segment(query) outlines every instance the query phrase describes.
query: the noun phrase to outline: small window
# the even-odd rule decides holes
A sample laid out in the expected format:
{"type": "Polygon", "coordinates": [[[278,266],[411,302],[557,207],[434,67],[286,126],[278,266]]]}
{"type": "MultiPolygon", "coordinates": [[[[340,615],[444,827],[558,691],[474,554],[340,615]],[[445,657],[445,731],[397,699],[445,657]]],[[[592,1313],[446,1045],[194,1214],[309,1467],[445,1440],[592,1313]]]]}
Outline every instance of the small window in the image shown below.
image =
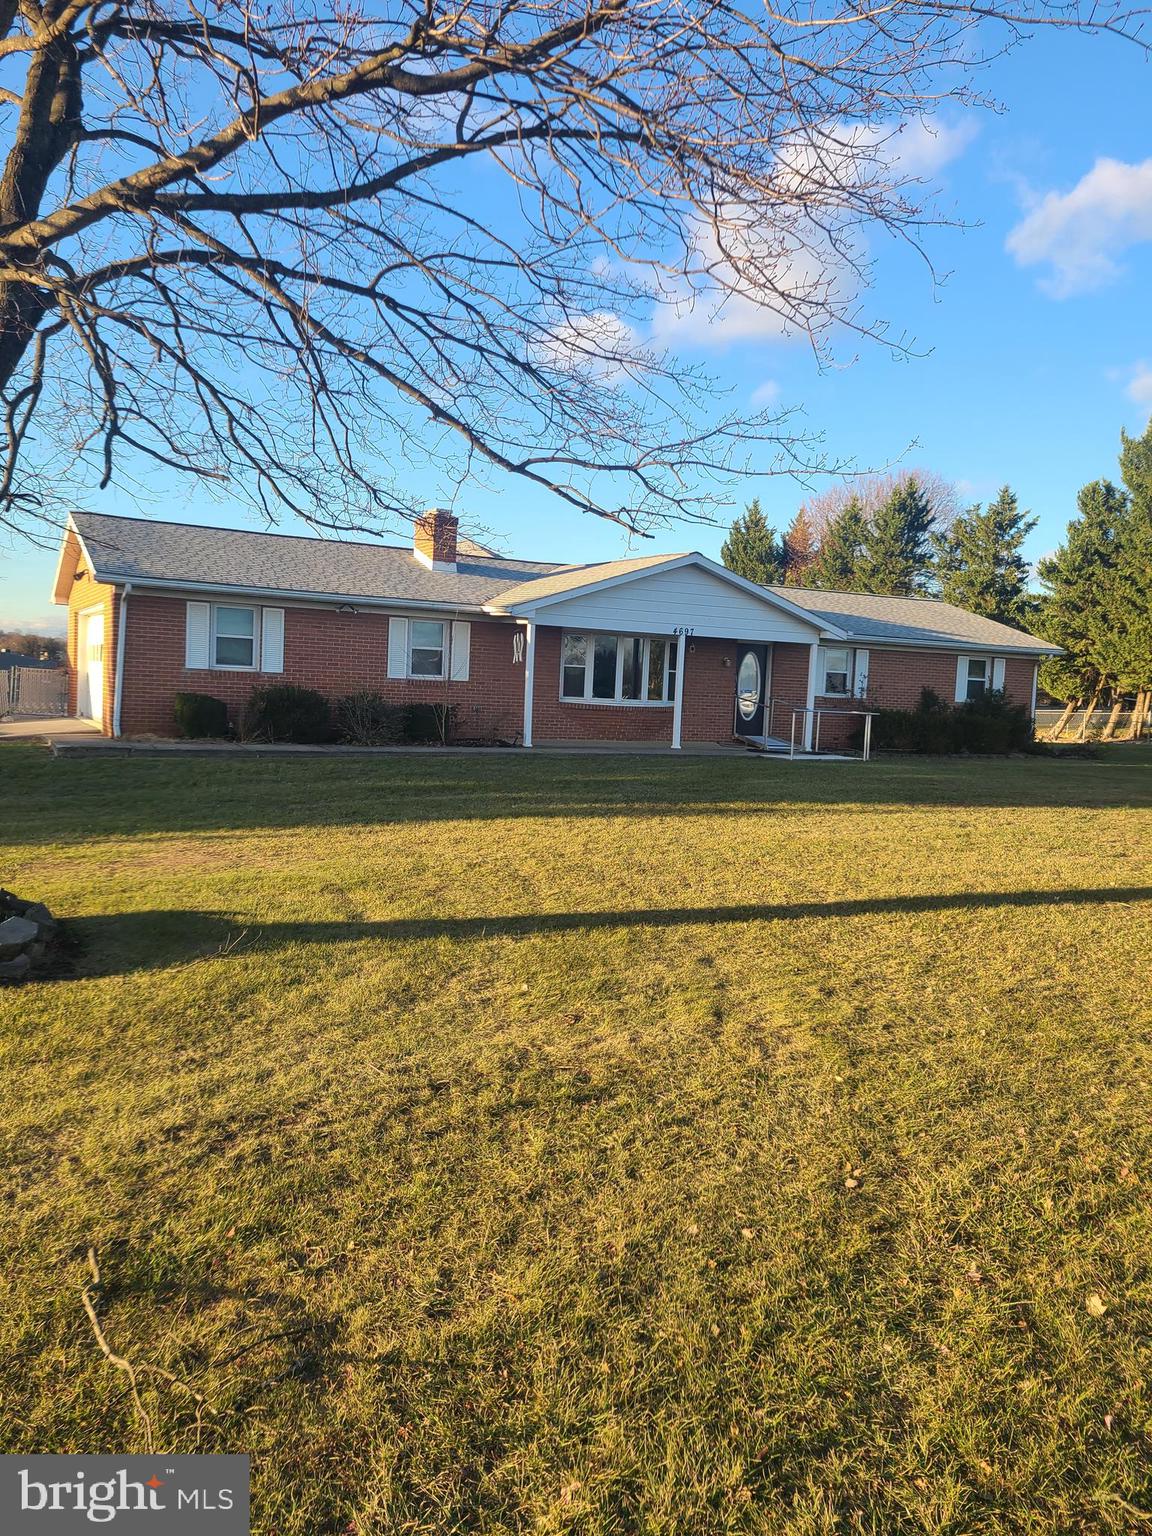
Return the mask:
{"type": "Polygon", "coordinates": [[[581,699],[585,698],[585,690],[587,655],[587,638],[584,634],[574,633],[565,633],[563,637],[562,662],[562,697],[566,698],[581,699]]]}
{"type": "Polygon", "coordinates": [[[822,692],[823,696],[847,696],[850,692],[852,652],[848,648],[827,648],[824,652],[824,676],[822,692]]]}
{"type": "Polygon", "coordinates": [[[214,610],[214,666],[226,668],[246,668],[251,669],[255,667],[255,609],[250,607],[217,606],[214,610]]]}
{"type": "Polygon", "coordinates": [[[409,674],[413,677],[442,678],[445,674],[445,624],[441,621],[412,620],[409,627],[410,637],[409,674]]]}
{"type": "Polygon", "coordinates": [[[981,699],[989,691],[989,673],[991,662],[986,658],[969,658],[967,666],[966,700],[972,702],[981,699]]]}

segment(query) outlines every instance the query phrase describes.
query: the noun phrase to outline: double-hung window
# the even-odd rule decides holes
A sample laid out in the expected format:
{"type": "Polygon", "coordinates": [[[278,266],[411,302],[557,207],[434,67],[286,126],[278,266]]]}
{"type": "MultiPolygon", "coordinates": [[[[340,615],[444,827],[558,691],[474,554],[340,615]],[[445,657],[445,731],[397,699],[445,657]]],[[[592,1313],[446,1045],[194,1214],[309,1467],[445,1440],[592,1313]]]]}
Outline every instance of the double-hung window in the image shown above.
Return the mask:
{"type": "Polygon", "coordinates": [[[212,653],[214,666],[220,668],[254,669],[256,665],[256,611],[255,607],[215,605],[213,611],[212,653]]]}
{"type": "Polygon", "coordinates": [[[441,678],[445,676],[446,639],[444,622],[412,619],[409,624],[409,676],[416,678],[441,678]]]}
{"type": "Polygon", "coordinates": [[[561,666],[561,699],[571,701],[634,704],[668,704],[674,697],[676,661],[676,642],[667,639],[565,631],[562,637],[561,666]]]}
{"type": "Polygon", "coordinates": [[[821,695],[830,697],[847,696],[851,693],[853,662],[853,654],[851,648],[842,648],[828,647],[823,650],[823,677],[821,695]]]}
{"type": "Polygon", "coordinates": [[[970,657],[967,661],[967,679],[965,696],[968,702],[979,700],[988,692],[991,685],[991,658],[979,657],[970,657]]]}

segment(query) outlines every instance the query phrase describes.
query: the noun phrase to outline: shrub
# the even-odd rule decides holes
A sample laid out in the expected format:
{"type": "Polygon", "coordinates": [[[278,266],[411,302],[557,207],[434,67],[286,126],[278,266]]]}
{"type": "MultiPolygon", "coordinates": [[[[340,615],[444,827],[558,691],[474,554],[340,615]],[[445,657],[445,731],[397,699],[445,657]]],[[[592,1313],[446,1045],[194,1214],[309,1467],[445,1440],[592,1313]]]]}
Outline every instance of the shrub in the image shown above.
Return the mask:
{"type": "Polygon", "coordinates": [[[174,713],[177,730],[180,736],[187,738],[222,738],[228,735],[228,714],[225,702],[212,696],[195,692],[177,692],[174,697],[174,713]]]}
{"type": "Polygon", "coordinates": [[[1032,725],[1025,706],[1011,704],[1002,692],[990,692],[980,699],[959,705],[948,705],[929,689],[924,689],[916,710],[879,709],[873,724],[873,744],[876,749],[930,755],[946,755],[965,752],[987,755],[1004,755],[1032,750],[1032,725]]]}
{"type": "Polygon", "coordinates": [[[388,701],[378,692],[366,690],[342,698],[335,707],[336,730],[341,740],[352,744],[368,746],[393,744],[404,738],[406,723],[406,708],[388,701]]]}
{"type": "Polygon", "coordinates": [[[456,724],[456,706],[437,703],[430,704],[420,703],[407,706],[404,712],[404,740],[418,743],[445,742],[450,739],[456,724]]]}
{"type": "Polygon", "coordinates": [[[333,734],[331,709],[325,697],[317,691],[289,684],[281,684],[258,688],[253,691],[247,713],[247,729],[254,735],[271,742],[277,741],[310,744],[331,741],[333,734]]]}

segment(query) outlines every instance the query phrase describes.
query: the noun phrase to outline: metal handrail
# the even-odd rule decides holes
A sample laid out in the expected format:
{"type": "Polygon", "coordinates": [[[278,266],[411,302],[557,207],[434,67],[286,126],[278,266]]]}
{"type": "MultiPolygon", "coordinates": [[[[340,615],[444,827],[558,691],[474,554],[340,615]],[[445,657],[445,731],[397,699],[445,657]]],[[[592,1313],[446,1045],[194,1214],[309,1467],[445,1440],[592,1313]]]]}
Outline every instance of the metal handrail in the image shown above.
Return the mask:
{"type": "MultiPolygon", "coordinates": [[[[821,720],[825,714],[839,717],[858,716],[864,719],[864,735],[862,747],[862,761],[870,761],[872,726],[875,712],[866,710],[824,709],[797,705],[791,701],[775,697],[769,697],[764,700],[769,727],[774,723],[775,706],[779,705],[790,712],[789,735],[789,757],[794,758],[797,750],[796,733],[797,720],[809,715],[813,717],[812,752],[818,752],[821,720]]],[[[774,731],[767,729],[764,735],[775,735],[774,731]]]]}

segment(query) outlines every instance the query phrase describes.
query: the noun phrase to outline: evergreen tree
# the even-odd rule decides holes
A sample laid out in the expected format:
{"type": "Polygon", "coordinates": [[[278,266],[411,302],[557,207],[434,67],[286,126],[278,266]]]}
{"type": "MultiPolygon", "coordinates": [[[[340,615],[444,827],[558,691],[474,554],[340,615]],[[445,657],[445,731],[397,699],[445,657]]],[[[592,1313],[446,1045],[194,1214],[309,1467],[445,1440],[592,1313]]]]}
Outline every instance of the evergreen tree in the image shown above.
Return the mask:
{"type": "Polygon", "coordinates": [[[784,581],[787,560],[784,543],[778,536],[776,530],[768,525],[756,498],[733,523],[721,550],[721,560],[727,568],[751,581],[764,585],[778,584],[784,581]]]}
{"type": "Polygon", "coordinates": [[[1152,687],[1152,421],[1142,437],[1132,438],[1123,432],[1120,460],[1121,476],[1128,494],[1125,514],[1119,522],[1115,563],[1109,594],[1110,627],[1101,650],[1101,665],[1114,675],[1119,689],[1137,696],[1142,710],[1147,693],[1152,687]]]}
{"type": "Polygon", "coordinates": [[[929,500],[914,477],[908,475],[874,511],[867,526],[859,563],[860,590],[872,593],[890,595],[912,595],[924,590],[930,568],[931,554],[929,542],[933,519],[929,500]]]}
{"type": "Polygon", "coordinates": [[[786,560],[786,583],[793,585],[804,585],[809,579],[809,574],[819,554],[820,541],[815,522],[806,506],[801,505],[784,536],[784,544],[786,560]]]}
{"type": "Polygon", "coordinates": [[[1067,655],[1041,664],[1040,683],[1052,695],[1070,702],[1096,697],[1109,682],[1109,652],[1112,641],[1115,576],[1122,528],[1128,513],[1128,496],[1110,481],[1097,481],[1083,487],[1077,498],[1079,517],[1069,524],[1065,541],[1053,555],[1039,562],[1038,574],[1046,595],[1037,622],[1042,636],[1063,647],[1067,655]]]}
{"type": "Polygon", "coordinates": [[[869,527],[860,499],[853,497],[828,524],[817,555],[806,575],[808,585],[826,590],[854,590],[860,587],[860,562],[869,527]]]}
{"type": "Polygon", "coordinates": [[[930,545],[935,558],[935,572],[943,599],[973,612],[1008,625],[1025,626],[1034,616],[1027,590],[1028,564],[1021,552],[1023,541],[1036,525],[1037,519],[1020,510],[1015,493],[1005,485],[996,500],[986,510],[977,505],[958,516],[948,529],[931,534],[930,545]]]}

